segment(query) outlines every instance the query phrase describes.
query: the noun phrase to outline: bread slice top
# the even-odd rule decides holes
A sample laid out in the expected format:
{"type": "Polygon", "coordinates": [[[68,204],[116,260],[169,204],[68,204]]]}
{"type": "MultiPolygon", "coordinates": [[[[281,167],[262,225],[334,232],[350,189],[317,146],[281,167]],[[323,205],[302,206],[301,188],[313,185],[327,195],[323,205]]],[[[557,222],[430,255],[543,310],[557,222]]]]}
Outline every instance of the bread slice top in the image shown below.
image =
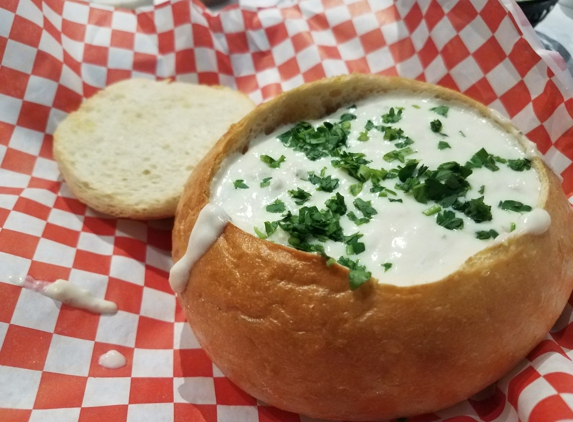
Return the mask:
{"type": "Polygon", "coordinates": [[[196,165],[230,126],[250,112],[256,105],[244,95],[232,89],[166,81],[160,82],[144,79],[130,79],[111,85],[84,102],[78,110],[67,117],[58,127],[54,135],[54,156],[65,180],[76,197],[97,211],[115,216],[136,219],[153,219],[173,216],[187,178],[196,165]]]}

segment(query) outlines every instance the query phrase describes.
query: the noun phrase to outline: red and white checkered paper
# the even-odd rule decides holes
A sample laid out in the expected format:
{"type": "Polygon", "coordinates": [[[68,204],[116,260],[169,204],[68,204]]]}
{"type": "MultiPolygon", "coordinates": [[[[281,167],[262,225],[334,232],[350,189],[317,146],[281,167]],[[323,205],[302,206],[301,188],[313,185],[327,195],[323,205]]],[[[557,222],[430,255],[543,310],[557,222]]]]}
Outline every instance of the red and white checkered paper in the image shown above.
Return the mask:
{"type": "MultiPolygon", "coordinates": [[[[228,381],[205,355],[188,327],[167,282],[170,265],[170,221],[140,222],[104,217],[75,200],[61,178],[52,157],[52,134],[57,124],[85,98],[113,82],[132,77],[167,78],[205,84],[223,84],[243,91],[258,103],[305,82],[332,75],[359,72],[406,76],[454,88],[506,114],[534,142],[563,180],[564,191],[573,195],[573,83],[560,57],[542,50],[531,28],[513,0],[405,1],[371,0],[281,1],[274,7],[231,6],[214,15],[197,1],[180,1],[129,11],[59,0],[1,0],[0,11],[0,421],[111,421],[304,422],[310,419],[260,404],[228,381]],[[8,276],[27,274],[46,280],[64,278],[118,304],[120,310],[115,316],[100,316],[77,310],[9,283],[8,276]],[[113,348],[127,356],[127,367],[110,371],[97,365],[98,357],[113,348]]],[[[408,419],[412,421],[493,421],[549,422],[573,419],[573,303],[571,299],[560,319],[544,341],[509,374],[481,394],[442,412],[408,419]]]]}

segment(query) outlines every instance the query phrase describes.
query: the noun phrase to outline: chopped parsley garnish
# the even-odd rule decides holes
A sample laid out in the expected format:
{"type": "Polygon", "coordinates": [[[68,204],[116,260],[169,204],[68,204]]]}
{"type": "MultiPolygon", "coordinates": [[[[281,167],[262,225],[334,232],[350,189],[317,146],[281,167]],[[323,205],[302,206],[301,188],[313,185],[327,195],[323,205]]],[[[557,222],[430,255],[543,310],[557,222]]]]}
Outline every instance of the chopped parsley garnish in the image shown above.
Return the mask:
{"type": "Polygon", "coordinates": [[[467,216],[477,223],[480,223],[486,221],[491,221],[492,219],[491,207],[483,202],[484,196],[476,199],[472,199],[468,201],[463,203],[459,202],[459,201],[453,204],[453,208],[464,213],[467,216]]]}
{"type": "Polygon", "coordinates": [[[394,141],[400,139],[404,137],[404,133],[402,129],[388,126],[376,126],[375,128],[380,131],[385,133],[383,139],[385,140],[394,141]]]}
{"type": "Polygon", "coordinates": [[[441,226],[447,229],[452,230],[463,229],[463,219],[456,217],[453,211],[446,210],[446,211],[441,212],[437,215],[436,222],[441,226]]]}
{"type": "Polygon", "coordinates": [[[346,245],[346,254],[351,255],[356,255],[361,253],[365,251],[365,244],[358,241],[363,235],[359,233],[349,236],[345,241],[346,245]]]}
{"type": "Polygon", "coordinates": [[[336,262],[336,260],[334,258],[330,257],[326,262],[326,266],[329,267],[335,264],[336,262]]]}
{"type": "Polygon", "coordinates": [[[235,189],[248,189],[249,187],[245,184],[243,179],[238,179],[233,182],[235,189]]]}
{"type": "Polygon", "coordinates": [[[498,171],[499,169],[495,162],[495,157],[487,152],[483,147],[478,152],[473,155],[471,159],[467,162],[465,166],[469,168],[480,168],[485,167],[492,171],[498,171]]]}
{"type": "Polygon", "coordinates": [[[421,203],[427,203],[428,199],[439,203],[443,207],[451,206],[459,196],[464,196],[470,186],[466,179],[473,171],[455,162],[447,162],[438,166],[437,170],[433,171],[428,170],[422,173],[427,176],[425,182],[421,183],[419,179],[420,171],[418,171],[418,178],[410,178],[402,185],[396,185],[407,192],[411,189],[415,199],[421,203]]]}
{"type": "Polygon", "coordinates": [[[390,201],[388,202],[397,202],[402,203],[403,201],[404,200],[400,199],[386,198],[390,201]]]}
{"type": "Polygon", "coordinates": [[[481,240],[494,239],[498,236],[499,236],[499,233],[496,231],[492,229],[488,231],[480,231],[476,232],[476,238],[481,240]]]}
{"type": "Polygon", "coordinates": [[[283,202],[277,198],[274,202],[266,206],[266,210],[267,212],[276,213],[281,213],[285,211],[286,209],[284,202],[283,202]]]}
{"type": "Polygon", "coordinates": [[[354,206],[360,211],[361,211],[365,218],[366,218],[370,219],[372,216],[377,214],[377,212],[372,206],[371,201],[365,201],[359,198],[356,198],[353,202],[354,206]]]}
{"type": "Polygon", "coordinates": [[[317,190],[322,191],[328,192],[332,192],[338,187],[339,183],[339,179],[330,177],[331,175],[325,176],[326,167],[320,172],[321,176],[318,176],[312,171],[308,173],[308,181],[314,185],[317,186],[317,190]]]}
{"type": "Polygon", "coordinates": [[[362,191],[363,187],[363,183],[358,183],[351,185],[349,188],[350,193],[354,196],[356,196],[362,191]]]}
{"type": "Polygon", "coordinates": [[[382,116],[382,121],[385,123],[396,123],[401,120],[402,116],[402,108],[397,108],[398,112],[396,113],[393,107],[391,108],[390,108],[389,112],[383,115],[382,116]]]}
{"type": "MultiPolygon", "coordinates": [[[[375,190],[379,192],[378,197],[388,197],[388,194],[390,194],[394,196],[397,196],[397,193],[394,191],[385,187],[381,186],[377,186],[375,190]]],[[[373,192],[374,187],[373,189],[372,187],[370,191],[373,192]]]]}
{"type": "Polygon", "coordinates": [[[411,138],[407,137],[403,137],[404,140],[400,142],[398,142],[394,145],[398,148],[403,148],[413,144],[414,142],[411,138]]]}
{"type": "Polygon", "coordinates": [[[341,122],[345,122],[354,120],[358,117],[356,115],[349,113],[345,113],[341,115],[340,120],[341,122]]]}
{"type": "Polygon", "coordinates": [[[431,121],[430,123],[430,127],[432,131],[432,132],[439,133],[441,132],[442,128],[442,124],[440,120],[438,119],[431,121]]]}
{"type": "Polygon", "coordinates": [[[520,159],[514,160],[510,159],[507,163],[508,167],[515,171],[522,171],[531,169],[531,162],[529,159],[525,158],[524,159],[520,159]]]}
{"type": "Polygon", "coordinates": [[[340,216],[346,214],[347,209],[344,198],[342,195],[337,192],[336,194],[325,202],[325,206],[334,214],[340,216]]]}
{"type": "Polygon", "coordinates": [[[293,198],[296,205],[302,205],[310,199],[311,195],[311,194],[307,192],[300,188],[295,189],[297,190],[290,190],[289,189],[288,194],[293,198]]]}
{"type": "Polygon", "coordinates": [[[366,131],[361,132],[358,137],[358,141],[360,141],[364,142],[370,140],[367,129],[366,131]]]}
{"type": "Polygon", "coordinates": [[[282,163],[284,162],[286,157],[283,155],[277,160],[267,155],[260,155],[260,160],[267,164],[271,168],[279,168],[282,163]]]}
{"type": "Polygon", "coordinates": [[[463,131],[460,130],[459,132],[461,135],[461,136],[465,138],[466,136],[463,131]]]}
{"type": "Polygon", "coordinates": [[[363,217],[359,218],[351,211],[347,215],[348,218],[358,226],[370,222],[370,218],[363,217]]]}
{"type": "Polygon", "coordinates": [[[383,267],[384,267],[384,272],[386,272],[391,268],[393,264],[391,263],[384,263],[380,265],[383,267]]]}
{"type": "Polygon", "coordinates": [[[438,144],[438,148],[439,150],[443,150],[447,148],[451,148],[450,144],[444,141],[439,141],[438,144]]]}
{"type": "Polygon", "coordinates": [[[265,227],[265,231],[266,233],[261,232],[257,227],[253,227],[258,237],[262,239],[265,239],[272,235],[276,230],[278,226],[278,222],[270,222],[266,221],[268,222],[264,222],[265,227]]]}
{"type": "Polygon", "coordinates": [[[441,105],[443,106],[439,106],[431,108],[430,109],[430,110],[442,116],[447,117],[448,111],[449,111],[449,107],[445,106],[441,105]]]}
{"type": "Polygon", "coordinates": [[[366,130],[364,131],[369,131],[375,127],[374,123],[370,120],[368,120],[365,125],[364,129],[366,130]]]}
{"type": "Polygon", "coordinates": [[[370,176],[370,171],[366,165],[372,161],[364,159],[365,154],[361,153],[355,153],[339,150],[334,153],[334,156],[338,158],[330,162],[336,168],[344,170],[352,177],[363,183],[368,180],[370,176]]]}
{"type": "Polygon", "coordinates": [[[510,200],[506,200],[504,201],[500,201],[498,205],[501,209],[509,211],[522,212],[528,212],[532,210],[532,207],[524,204],[518,201],[510,200]]]}
{"type": "Polygon", "coordinates": [[[332,154],[334,150],[346,145],[348,134],[350,130],[350,121],[342,121],[334,123],[325,122],[321,125],[315,128],[308,122],[299,122],[294,127],[278,136],[278,139],[287,147],[304,153],[309,160],[314,161],[320,158],[328,156],[332,154]]]}
{"type": "Polygon", "coordinates": [[[437,205],[439,204],[434,204],[434,205],[424,211],[423,212],[424,215],[429,216],[430,216],[439,212],[442,210],[441,206],[437,205]]]}
{"type": "Polygon", "coordinates": [[[485,190],[485,185],[482,185],[478,191],[478,193],[483,194],[484,194],[485,190]]]}
{"type": "Polygon", "coordinates": [[[416,109],[420,109],[420,106],[415,104],[413,104],[412,107],[416,109]]]}
{"type": "Polygon", "coordinates": [[[268,187],[270,184],[270,180],[273,178],[271,177],[266,177],[268,178],[263,178],[262,182],[260,183],[260,187],[268,187]]]}
{"type": "Polygon", "coordinates": [[[513,232],[516,228],[516,224],[512,222],[510,225],[510,232],[513,232]]]}
{"type": "Polygon", "coordinates": [[[393,162],[391,161],[397,160],[403,163],[405,162],[405,157],[412,154],[417,153],[412,148],[408,147],[405,148],[391,151],[383,156],[383,159],[388,162],[393,162]]]}
{"type": "Polygon", "coordinates": [[[343,256],[339,258],[338,263],[350,269],[349,276],[349,284],[351,290],[355,290],[371,278],[371,272],[367,271],[365,266],[359,264],[359,260],[355,261],[343,256]]]}
{"type": "Polygon", "coordinates": [[[331,211],[331,209],[320,210],[315,206],[311,207],[302,207],[298,210],[298,214],[293,214],[289,211],[284,218],[278,222],[279,226],[290,235],[288,240],[289,244],[300,250],[306,250],[308,247],[308,241],[313,237],[322,242],[328,239],[340,242],[344,241],[345,237],[339,221],[339,215],[331,211]]]}

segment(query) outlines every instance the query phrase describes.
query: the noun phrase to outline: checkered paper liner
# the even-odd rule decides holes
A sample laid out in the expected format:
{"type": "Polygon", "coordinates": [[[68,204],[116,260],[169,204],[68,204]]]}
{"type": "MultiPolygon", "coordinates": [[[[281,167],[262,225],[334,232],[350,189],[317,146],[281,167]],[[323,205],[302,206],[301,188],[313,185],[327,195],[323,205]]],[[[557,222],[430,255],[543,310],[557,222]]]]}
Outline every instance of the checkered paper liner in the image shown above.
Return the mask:
{"type": "MultiPolygon", "coordinates": [[[[204,84],[223,84],[243,91],[259,104],[281,92],[326,76],[356,72],[396,75],[432,82],[461,91],[508,116],[537,146],[562,179],[565,192],[573,195],[573,83],[561,58],[544,50],[513,0],[407,1],[282,1],[262,9],[246,3],[213,14],[198,2],[177,1],[131,11],[60,0],[2,0],[0,10],[0,421],[149,421],[290,422],[311,420],[257,402],[226,379],[200,348],[167,284],[170,256],[170,232],[172,221],[140,222],[110,218],[93,211],[75,199],[60,176],[51,151],[53,130],[66,114],[76,109],[85,97],[114,82],[130,77],[165,78],[204,84]],[[120,310],[115,316],[100,316],[77,310],[9,283],[8,276],[29,274],[43,280],[67,279],[99,296],[116,302],[120,310]],[[113,348],[127,356],[128,365],[116,371],[97,365],[98,357],[113,348]]],[[[571,299],[555,327],[525,360],[489,389],[447,410],[407,419],[411,421],[499,421],[548,422],[573,419],[573,303],[571,299]]]]}

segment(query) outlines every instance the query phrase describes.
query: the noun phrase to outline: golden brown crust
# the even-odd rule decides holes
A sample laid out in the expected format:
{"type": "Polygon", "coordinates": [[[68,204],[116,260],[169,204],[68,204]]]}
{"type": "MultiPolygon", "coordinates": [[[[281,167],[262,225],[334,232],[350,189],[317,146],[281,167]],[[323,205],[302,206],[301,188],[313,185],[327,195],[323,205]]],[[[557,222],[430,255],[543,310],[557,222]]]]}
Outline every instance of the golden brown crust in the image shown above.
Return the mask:
{"type": "MultiPolygon", "coordinates": [[[[472,256],[458,271],[438,282],[402,288],[371,281],[354,292],[348,289],[347,270],[339,265],[325,267],[323,258],[261,240],[229,224],[221,236],[193,268],[186,291],[179,296],[188,319],[201,345],[222,371],[239,386],[262,401],[284,409],[326,419],[362,420],[414,415],[443,408],[470,396],[505,374],[543,338],[560,313],[571,291],[573,276],[573,215],[556,176],[538,159],[533,160],[544,186],[539,204],[551,214],[552,225],[544,235],[515,237],[472,256]]],[[[211,180],[227,154],[241,149],[260,132],[268,133],[283,124],[322,117],[343,105],[389,89],[424,90],[444,99],[459,101],[474,107],[512,132],[516,131],[506,122],[497,120],[486,107],[449,90],[399,78],[353,75],[319,81],[284,94],[261,106],[230,130],[192,173],[178,208],[173,236],[173,256],[176,261],[182,256],[198,212],[208,201],[211,180]]]]}

